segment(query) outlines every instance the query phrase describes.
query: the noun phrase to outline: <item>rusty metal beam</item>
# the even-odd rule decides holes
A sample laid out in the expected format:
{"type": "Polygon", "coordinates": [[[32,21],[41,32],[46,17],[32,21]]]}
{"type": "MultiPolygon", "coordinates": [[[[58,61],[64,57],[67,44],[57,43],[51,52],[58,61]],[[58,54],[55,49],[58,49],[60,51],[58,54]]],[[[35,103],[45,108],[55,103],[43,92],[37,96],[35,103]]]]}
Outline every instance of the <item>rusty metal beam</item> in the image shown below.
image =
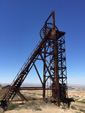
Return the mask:
{"type": "Polygon", "coordinates": [[[55,14],[53,10],[52,12],[49,16],[45,22],[46,25],[47,23],[47,22],[50,18],[52,16],[53,28],[55,25],[55,14]]]}
{"type": "MultiPolygon", "coordinates": [[[[20,90],[43,90],[43,87],[20,87],[20,90]]],[[[49,88],[45,88],[45,90],[49,90],[56,89],[56,87],[47,87],[49,88]]]]}
{"type": "Polygon", "coordinates": [[[56,100],[59,107],[60,105],[60,99],[59,86],[59,80],[58,67],[58,45],[56,39],[56,35],[55,33],[54,46],[54,71],[55,71],[54,75],[56,79],[55,78],[56,86],[56,91],[57,89],[56,96],[56,100]]]}
{"type": "Polygon", "coordinates": [[[41,53],[40,54],[40,55],[45,65],[50,76],[53,82],[55,83],[55,82],[51,74],[49,69],[48,68],[47,64],[45,63],[45,59],[43,57],[41,53]]]}
{"type": "Polygon", "coordinates": [[[43,87],[43,83],[39,73],[35,64],[34,62],[33,64],[34,66],[39,78],[42,84],[43,87]]]}
{"type": "Polygon", "coordinates": [[[54,53],[52,52],[44,52],[42,51],[41,53],[52,55],[54,53]]]}
{"type": "Polygon", "coordinates": [[[43,87],[20,87],[20,90],[43,90],[43,87]]]}
{"type": "Polygon", "coordinates": [[[51,77],[49,76],[48,76],[45,81],[46,84],[46,81],[51,77]]]}
{"type": "Polygon", "coordinates": [[[22,100],[27,101],[27,99],[22,95],[20,91],[17,92],[17,93],[20,97],[22,100]]]}

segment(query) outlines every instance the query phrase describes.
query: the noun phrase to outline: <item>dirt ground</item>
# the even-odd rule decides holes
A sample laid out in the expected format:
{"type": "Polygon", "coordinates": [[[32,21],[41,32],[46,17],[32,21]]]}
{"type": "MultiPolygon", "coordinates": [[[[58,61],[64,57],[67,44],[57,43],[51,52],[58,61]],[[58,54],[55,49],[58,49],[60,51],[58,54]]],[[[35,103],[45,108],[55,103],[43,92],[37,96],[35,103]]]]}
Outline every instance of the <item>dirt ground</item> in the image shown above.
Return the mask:
{"type": "MultiPolygon", "coordinates": [[[[25,109],[17,110],[7,111],[4,113],[79,113],[77,110],[75,111],[71,109],[68,110],[68,109],[63,110],[65,109],[61,109],[57,107],[46,106],[45,108],[42,108],[42,111],[37,111],[30,109],[25,109]]],[[[80,113],[81,113],[81,112],[80,111],[80,113]]]]}
{"type": "MultiPolygon", "coordinates": [[[[13,105],[17,105],[15,106],[9,106],[9,108],[5,111],[4,112],[2,108],[0,108],[0,113],[85,113],[85,89],[81,88],[75,88],[77,87],[73,88],[69,90],[68,91],[68,97],[72,98],[70,97],[74,98],[75,102],[72,102],[70,107],[68,110],[67,105],[60,104],[62,105],[59,107],[54,104],[55,103],[47,102],[47,103],[42,100],[36,101],[37,100],[30,101],[26,103],[27,102],[19,102],[21,103],[17,102],[19,103],[15,102],[17,103],[12,103],[13,105]]],[[[42,96],[42,91],[21,91],[21,93],[25,95],[25,97],[29,99],[30,98],[41,98],[42,96]]],[[[46,95],[48,95],[49,98],[51,92],[47,92],[46,95]]],[[[20,97],[16,96],[15,99],[17,99],[20,97]]]]}

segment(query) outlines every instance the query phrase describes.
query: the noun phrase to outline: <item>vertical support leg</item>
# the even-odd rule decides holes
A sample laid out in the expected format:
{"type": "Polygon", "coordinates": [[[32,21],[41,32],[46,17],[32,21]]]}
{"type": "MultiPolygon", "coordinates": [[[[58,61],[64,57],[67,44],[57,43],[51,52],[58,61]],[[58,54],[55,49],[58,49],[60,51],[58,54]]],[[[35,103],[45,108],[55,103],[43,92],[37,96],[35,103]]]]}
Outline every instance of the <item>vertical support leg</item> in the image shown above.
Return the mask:
{"type": "Polygon", "coordinates": [[[55,83],[56,87],[56,101],[58,105],[59,107],[60,105],[60,99],[59,86],[59,81],[58,68],[58,46],[57,48],[58,44],[57,46],[56,36],[55,35],[54,44],[54,73],[55,79],[56,85],[55,83]]]}
{"type": "MultiPolygon", "coordinates": [[[[45,73],[46,69],[45,64],[44,62],[43,69],[43,98],[45,101],[45,73]]],[[[45,44],[44,50],[45,54],[44,52],[44,58],[46,58],[46,46],[45,44]]]]}

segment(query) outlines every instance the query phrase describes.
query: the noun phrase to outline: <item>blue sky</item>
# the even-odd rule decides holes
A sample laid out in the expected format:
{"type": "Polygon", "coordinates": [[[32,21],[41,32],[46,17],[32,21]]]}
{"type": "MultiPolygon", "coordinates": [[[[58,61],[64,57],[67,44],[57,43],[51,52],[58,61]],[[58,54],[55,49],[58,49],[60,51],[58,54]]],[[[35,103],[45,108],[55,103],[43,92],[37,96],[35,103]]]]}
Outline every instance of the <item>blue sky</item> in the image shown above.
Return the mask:
{"type": "MultiPolygon", "coordinates": [[[[67,64],[67,68],[68,84],[72,84],[85,85],[85,51],[84,53],[85,45],[85,38],[84,34],[85,30],[85,0],[2,0],[4,1],[0,1],[0,83],[11,83],[14,78],[21,67],[35,46],[40,39],[39,34],[39,32],[43,25],[45,20],[46,20],[50,13],[54,10],[55,12],[55,17],[56,25],[59,29],[59,30],[67,32],[66,33],[65,39],[66,37],[66,52],[67,64]]],[[[34,77],[34,72],[32,71],[31,75],[33,76],[29,81],[29,77],[27,78],[29,83],[30,82],[38,82],[36,75],[34,77]]]]}

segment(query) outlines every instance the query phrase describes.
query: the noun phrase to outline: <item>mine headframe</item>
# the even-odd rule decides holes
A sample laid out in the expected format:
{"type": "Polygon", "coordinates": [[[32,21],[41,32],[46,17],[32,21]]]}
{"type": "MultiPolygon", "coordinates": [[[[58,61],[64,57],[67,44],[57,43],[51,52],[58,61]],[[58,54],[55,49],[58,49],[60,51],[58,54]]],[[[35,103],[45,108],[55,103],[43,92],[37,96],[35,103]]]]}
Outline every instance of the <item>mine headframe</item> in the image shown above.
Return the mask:
{"type": "MultiPolygon", "coordinates": [[[[65,32],[59,31],[57,27],[55,25],[55,16],[54,12],[52,12],[45,22],[45,23],[43,27],[40,31],[40,35],[41,39],[37,45],[22,67],[13,81],[9,89],[5,94],[1,102],[1,104],[3,107],[6,106],[9,101],[13,99],[16,94],[18,94],[22,99],[27,101],[27,99],[22,95],[20,91],[21,89],[20,87],[30,71],[33,66],[34,66],[37,73],[41,82],[42,86],[40,90],[43,90],[43,98],[45,101],[46,97],[46,90],[51,90],[52,94],[51,93],[51,98],[53,98],[56,102],[59,107],[61,101],[62,102],[66,102],[67,96],[67,81],[66,64],[65,46],[65,32]],[[37,60],[41,60],[43,63],[43,80],[42,80],[37,68],[35,64],[35,63],[37,60]],[[51,81],[47,88],[46,84],[49,79],[51,81]],[[52,22],[50,23],[48,22],[51,17],[52,17],[52,22]]],[[[29,87],[28,89],[30,90],[29,87]]],[[[38,89],[37,87],[36,90],[38,89]]]]}

